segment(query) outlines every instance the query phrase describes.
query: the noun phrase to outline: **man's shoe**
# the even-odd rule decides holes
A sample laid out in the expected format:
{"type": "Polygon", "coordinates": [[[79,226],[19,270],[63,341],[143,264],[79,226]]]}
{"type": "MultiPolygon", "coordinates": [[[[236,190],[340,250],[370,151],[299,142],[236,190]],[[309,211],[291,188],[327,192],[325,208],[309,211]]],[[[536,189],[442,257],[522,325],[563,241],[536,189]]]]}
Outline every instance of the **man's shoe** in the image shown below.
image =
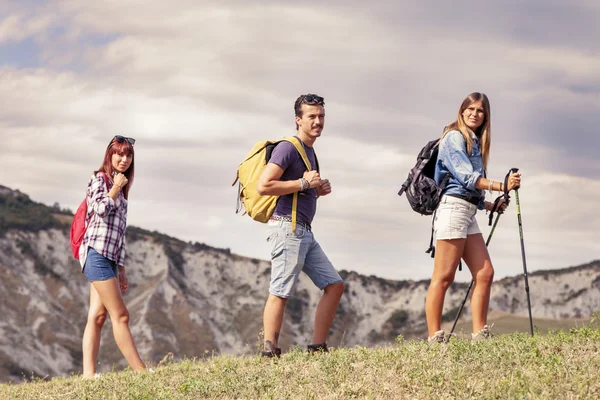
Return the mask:
{"type": "Polygon", "coordinates": [[[273,350],[264,350],[261,352],[261,356],[263,357],[270,358],[277,357],[275,358],[280,358],[281,354],[281,350],[280,348],[276,348],[273,350]]]}
{"type": "Polygon", "coordinates": [[[328,353],[329,351],[326,343],[321,343],[323,344],[312,344],[307,346],[307,349],[308,353],[312,353],[319,352],[328,353]]]}

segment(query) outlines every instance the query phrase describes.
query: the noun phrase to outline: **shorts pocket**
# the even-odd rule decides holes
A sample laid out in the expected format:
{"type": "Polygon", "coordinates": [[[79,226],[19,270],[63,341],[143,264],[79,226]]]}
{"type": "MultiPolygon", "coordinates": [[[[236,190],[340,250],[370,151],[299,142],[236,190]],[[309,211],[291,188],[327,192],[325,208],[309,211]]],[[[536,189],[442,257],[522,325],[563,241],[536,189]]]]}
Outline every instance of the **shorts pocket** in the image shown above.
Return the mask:
{"type": "Polygon", "coordinates": [[[471,223],[471,219],[470,214],[469,207],[461,204],[455,204],[453,211],[449,220],[449,227],[454,231],[466,232],[466,231],[471,223]]]}
{"type": "Polygon", "coordinates": [[[454,203],[446,202],[440,202],[437,209],[438,211],[441,210],[452,210],[453,208],[454,203]]]}
{"type": "Polygon", "coordinates": [[[267,241],[270,247],[271,257],[274,258],[283,253],[284,248],[285,244],[285,239],[280,232],[276,231],[268,235],[267,241]]]}
{"type": "Polygon", "coordinates": [[[469,205],[459,202],[453,204],[453,209],[460,212],[467,213],[468,213],[470,209],[469,205]]]}
{"type": "Polygon", "coordinates": [[[286,238],[299,238],[299,239],[304,237],[306,231],[304,229],[297,225],[295,232],[290,231],[286,232],[286,238]]]}
{"type": "Polygon", "coordinates": [[[444,230],[449,224],[452,218],[452,215],[455,213],[452,204],[444,204],[443,208],[441,203],[436,211],[433,222],[434,232],[436,232],[441,229],[444,230]]]}
{"type": "Polygon", "coordinates": [[[276,239],[277,235],[278,232],[274,230],[269,230],[268,234],[266,239],[267,243],[271,243],[272,241],[276,239]]]}

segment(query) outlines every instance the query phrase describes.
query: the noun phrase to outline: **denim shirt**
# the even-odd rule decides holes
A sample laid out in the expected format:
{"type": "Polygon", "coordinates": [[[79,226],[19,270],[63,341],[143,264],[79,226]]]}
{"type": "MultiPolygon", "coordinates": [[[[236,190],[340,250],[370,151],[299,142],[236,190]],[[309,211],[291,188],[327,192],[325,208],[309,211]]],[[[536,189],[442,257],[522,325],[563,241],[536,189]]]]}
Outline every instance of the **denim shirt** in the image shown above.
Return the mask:
{"type": "Polygon", "coordinates": [[[485,176],[481,154],[479,140],[474,133],[470,132],[473,139],[472,153],[470,156],[467,154],[466,143],[461,132],[454,130],[448,132],[440,142],[438,157],[435,168],[434,180],[438,186],[447,174],[450,174],[449,180],[442,191],[442,194],[451,194],[474,197],[480,199],[478,206],[480,210],[484,209],[485,201],[485,194],[483,190],[476,189],[475,185],[478,179],[485,176]]]}

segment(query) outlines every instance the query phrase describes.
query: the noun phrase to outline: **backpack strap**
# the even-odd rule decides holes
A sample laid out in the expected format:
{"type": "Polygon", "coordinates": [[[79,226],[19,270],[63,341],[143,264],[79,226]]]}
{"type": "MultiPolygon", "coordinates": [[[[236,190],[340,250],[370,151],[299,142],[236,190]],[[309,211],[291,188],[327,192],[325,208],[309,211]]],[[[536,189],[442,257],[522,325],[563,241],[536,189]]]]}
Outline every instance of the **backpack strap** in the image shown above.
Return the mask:
{"type": "MultiPolygon", "coordinates": [[[[297,137],[286,137],[281,140],[286,141],[294,145],[302,159],[308,171],[313,170],[312,166],[304,148],[303,145],[297,137]]],[[[296,227],[297,215],[298,192],[293,192],[292,211],[292,232],[295,232],[296,227]]],[[[315,158],[316,160],[316,153],[315,158]]]]}
{"type": "Polygon", "coordinates": [[[451,175],[451,174],[449,171],[440,183],[439,187],[441,192],[443,190],[450,179],[451,175]]]}
{"type": "Polygon", "coordinates": [[[110,191],[109,186],[109,181],[108,177],[105,172],[101,171],[100,172],[102,175],[104,181],[108,191],[109,189],[110,191]]]}
{"type": "MultiPolygon", "coordinates": [[[[426,252],[431,254],[431,258],[435,258],[435,247],[433,243],[434,239],[434,224],[435,216],[437,212],[437,208],[434,212],[432,220],[432,227],[430,241],[430,245],[426,252]]],[[[462,271],[462,260],[459,259],[459,263],[458,268],[459,271],[462,271]]]]}
{"type": "MultiPolygon", "coordinates": [[[[435,251],[436,251],[434,243],[434,224],[435,218],[437,211],[437,207],[432,217],[431,233],[430,240],[429,248],[426,251],[426,253],[430,254],[432,259],[435,257],[435,251]]],[[[450,178],[450,173],[448,173],[443,179],[439,187],[441,192],[449,180],[450,178]]],[[[463,261],[459,260],[458,270],[462,272],[462,262],[463,261]]]]}
{"type": "Polygon", "coordinates": [[[412,183],[412,179],[409,173],[409,176],[406,181],[402,184],[400,189],[398,193],[399,196],[403,196],[402,195],[412,183]]]}
{"type": "MultiPolygon", "coordinates": [[[[104,171],[98,171],[101,175],[106,186],[107,192],[110,191],[109,184],[110,183],[109,179],[107,175],[104,171]]],[[[91,219],[93,215],[93,210],[89,215],[89,217],[86,209],[86,216],[85,220],[84,225],[87,228],[88,223],[91,219]]],[[[86,208],[87,206],[87,201],[86,203],[86,208]]],[[[91,185],[91,181],[90,184],[88,185],[91,185]]],[[[95,178],[95,173],[94,176],[95,178]]]]}
{"type": "Polygon", "coordinates": [[[289,142],[294,145],[301,157],[308,171],[309,171],[313,170],[312,166],[304,148],[303,144],[301,143],[299,138],[291,136],[292,137],[286,137],[281,140],[289,142]]]}
{"type": "Polygon", "coordinates": [[[437,207],[432,217],[431,232],[429,248],[426,251],[426,253],[431,254],[431,258],[435,258],[435,247],[433,241],[434,243],[434,223],[437,211],[437,207]]]}
{"type": "MultiPolygon", "coordinates": [[[[435,258],[435,253],[434,238],[433,240],[434,234],[434,224],[435,218],[437,211],[437,207],[432,217],[431,235],[429,247],[426,252],[431,254],[431,258],[435,258]]],[[[441,181],[439,186],[439,190],[440,194],[448,182],[450,178],[450,173],[448,173],[441,181]]],[[[404,185],[403,186],[399,195],[401,195],[404,190],[405,190],[404,185]]]]}

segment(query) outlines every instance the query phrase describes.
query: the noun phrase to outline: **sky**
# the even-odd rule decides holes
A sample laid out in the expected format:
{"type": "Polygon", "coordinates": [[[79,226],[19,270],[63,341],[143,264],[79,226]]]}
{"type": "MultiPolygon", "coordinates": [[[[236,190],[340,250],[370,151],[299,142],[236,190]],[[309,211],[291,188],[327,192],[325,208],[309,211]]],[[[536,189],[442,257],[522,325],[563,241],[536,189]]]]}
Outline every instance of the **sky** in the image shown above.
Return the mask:
{"type": "MultiPolygon", "coordinates": [[[[315,93],[325,97],[326,121],[322,135],[315,144],[323,177],[331,181],[333,193],[320,199],[313,227],[315,236],[337,268],[393,279],[428,279],[434,263],[425,252],[429,242],[431,218],[416,214],[397,193],[423,144],[440,136],[444,126],[456,119],[459,104],[472,91],[486,92],[491,102],[492,144],[488,176],[501,181],[510,168],[519,167],[523,175],[519,194],[528,271],[563,268],[600,258],[598,250],[600,181],[599,138],[600,106],[600,3],[595,0],[465,1],[285,1],[107,0],[102,2],[17,0],[0,2],[0,184],[27,193],[33,200],[76,210],[93,170],[99,167],[107,145],[115,133],[135,138],[136,175],[130,194],[128,223],[185,240],[230,249],[233,253],[268,260],[265,226],[235,212],[237,188],[231,186],[239,164],[255,142],[295,134],[293,104],[300,94],[315,93]]],[[[514,195],[512,204],[500,220],[489,246],[497,278],[522,274],[523,268],[514,195]]],[[[485,238],[490,231],[484,211],[477,218],[485,238]]],[[[455,278],[464,282],[471,278],[465,270],[455,278]]]]}

